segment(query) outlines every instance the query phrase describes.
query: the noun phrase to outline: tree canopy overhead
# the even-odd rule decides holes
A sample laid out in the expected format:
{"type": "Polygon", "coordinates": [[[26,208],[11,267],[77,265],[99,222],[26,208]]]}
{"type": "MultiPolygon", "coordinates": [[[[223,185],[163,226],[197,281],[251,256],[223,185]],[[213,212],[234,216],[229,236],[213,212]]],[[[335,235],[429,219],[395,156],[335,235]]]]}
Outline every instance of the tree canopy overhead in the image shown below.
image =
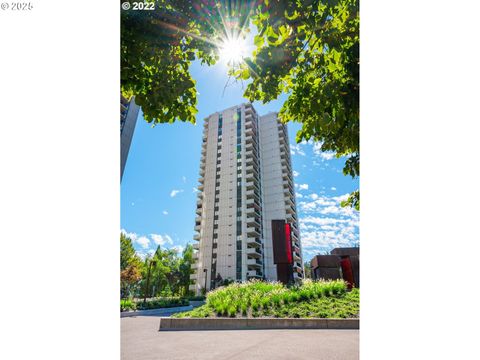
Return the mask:
{"type": "Polygon", "coordinates": [[[204,64],[213,65],[218,59],[217,48],[226,37],[239,33],[247,29],[249,16],[253,10],[254,1],[216,1],[209,0],[195,1],[151,0],[155,5],[155,11],[121,11],[121,91],[126,97],[135,96],[135,102],[141,106],[146,121],[156,123],[173,122],[177,120],[195,122],[197,99],[197,93],[194,80],[189,73],[189,68],[193,60],[198,59],[204,64]]]}
{"type": "MultiPolygon", "coordinates": [[[[320,143],[322,151],[334,151],[338,157],[346,156],[343,172],[355,178],[360,172],[359,123],[359,0],[353,0],[222,0],[175,1],[171,0],[153,0],[155,4],[156,11],[122,11],[121,50],[121,83],[122,93],[127,96],[135,95],[135,102],[141,106],[146,121],[153,123],[173,122],[177,120],[195,122],[197,95],[195,83],[189,72],[190,63],[196,59],[207,65],[213,65],[218,59],[218,49],[223,40],[230,36],[239,36],[247,31],[251,21],[259,33],[255,37],[255,52],[242,65],[231,69],[231,75],[249,82],[244,95],[251,101],[257,100],[266,103],[285,93],[289,95],[279,114],[284,122],[295,121],[303,125],[297,134],[296,141],[312,140],[320,143]]],[[[359,208],[359,193],[357,189],[344,204],[359,208]]]]}
{"type": "MultiPolygon", "coordinates": [[[[288,98],[281,109],[280,115],[284,122],[293,121],[299,122],[303,125],[296,138],[297,142],[311,139],[321,144],[321,151],[334,151],[338,157],[347,156],[343,173],[355,177],[359,176],[360,153],[359,148],[359,14],[358,0],[309,0],[303,1],[265,0],[258,7],[252,20],[258,31],[255,41],[256,49],[251,59],[247,59],[244,67],[235,71],[236,76],[245,79],[252,79],[245,92],[245,96],[251,101],[259,100],[265,103],[277,98],[281,93],[288,93],[288,98]]],[[[359,209],[359,192],[355,191],[345,203],[359,209]]]]}

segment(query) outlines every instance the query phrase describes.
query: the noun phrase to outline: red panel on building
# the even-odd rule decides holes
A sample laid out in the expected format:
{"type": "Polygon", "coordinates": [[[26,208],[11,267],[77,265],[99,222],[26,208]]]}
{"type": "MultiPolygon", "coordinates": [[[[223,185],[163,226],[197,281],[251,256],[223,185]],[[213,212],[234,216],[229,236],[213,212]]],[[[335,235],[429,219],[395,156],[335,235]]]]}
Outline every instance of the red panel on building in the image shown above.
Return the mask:
{"type": "Polygon", "coordinates": [[[274,261],[275,264],[293,264],[293,258],[291,236],[291,229],[290,224],[286,223],[285,224],[285,220],[272,220],[272,238],[274,261]]]}
{"type": "Polygon", "coordinates": [[[289,223],[285,223],[285,249],[287,256],[288,265],[293,263],[292,247],[291,236],[291,227],[289,223]]]}

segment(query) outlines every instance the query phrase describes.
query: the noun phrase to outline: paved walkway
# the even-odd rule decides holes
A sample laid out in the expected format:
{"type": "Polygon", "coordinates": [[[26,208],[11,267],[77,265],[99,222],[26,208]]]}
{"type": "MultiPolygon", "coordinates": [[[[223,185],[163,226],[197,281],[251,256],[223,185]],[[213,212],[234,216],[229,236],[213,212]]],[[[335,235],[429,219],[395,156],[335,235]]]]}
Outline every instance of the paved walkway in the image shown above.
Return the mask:
{"type": "Polygon", "coordinates": [[[120,313],[121,318],[126,317],[153,316],[157,317],[161,316],[164,317],[168,317],[175,313],[193,310],[194,306],[189,305],[189,306],[166,308],[153,309],[124,312],[120,313]]]}
{"type": "Polygon", "coordinates": [[[160,318],[153,316],[122,317],[121,322],[121,360],[128,360],[229,360],[284,359],[307,360],[353,360],[359,358],[359,330],[250,330],[210,331],[158,331],[160,318]]]}

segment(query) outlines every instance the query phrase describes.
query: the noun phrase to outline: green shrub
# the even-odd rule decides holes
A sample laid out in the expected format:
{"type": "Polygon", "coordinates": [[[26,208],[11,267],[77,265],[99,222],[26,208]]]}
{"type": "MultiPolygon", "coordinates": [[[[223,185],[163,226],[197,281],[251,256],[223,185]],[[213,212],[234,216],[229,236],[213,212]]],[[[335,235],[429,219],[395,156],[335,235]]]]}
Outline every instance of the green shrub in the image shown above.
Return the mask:
{"type": "Polygon", "coordinates": [[[264,282],[256,280],[243,283],[236,283],[215,289],[207,294],[206,305],[176,317],[204,317],[219,316],[251,316],[255,317],[264,316],[287,317],[320,317],[324,318],[347,317],[358,317],[359,311],[359,290],[357,289],[347,292],[346,283],[342,280],[316,281],[306,280],[300,285],[293,286],[288,288],[278,282],[264,282]]]}
{"type": "Polygon", "coordinates": [[[136,310],[136,303],[129,299],[124,299],[120,301],[120,311],[127,311],[136,310]]]}
{"type": "Polygon", "coordinates": [[[165,298],[153,298],[147,299],[145,303],[141,300],[136,300],[137,309],[148,309],[167,308],[174,307],[185,306],[189,305],[188,300],[183,298],[175,297],[167,297],[165,298]]]}

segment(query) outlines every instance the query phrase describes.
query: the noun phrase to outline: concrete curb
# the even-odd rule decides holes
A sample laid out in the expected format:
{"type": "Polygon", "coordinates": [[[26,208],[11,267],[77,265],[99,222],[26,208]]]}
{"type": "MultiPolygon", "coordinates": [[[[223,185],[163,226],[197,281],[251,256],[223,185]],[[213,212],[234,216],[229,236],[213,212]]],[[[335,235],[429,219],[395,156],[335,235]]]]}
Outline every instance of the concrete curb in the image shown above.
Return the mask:
{"type": "Polygon", "coordinates": [[[152,309],[133,311],[120,312],[120,317],[122,318],[126,317],[156,315],[157,313],[160,317],[163,314],[175,312],[180,312],[193,310],[194,307],[190,305],[186,306],[178,307],[162,308],[152,309]]]}
{"type": "Polygon", "coordinates": [[[359,319],[325,319],[317,318],[313,319],[301,318],[167,318],[161,317],[160,322],[159,331],[180,330],[234,330],[257,329],[359,329],[359,319]]]}

